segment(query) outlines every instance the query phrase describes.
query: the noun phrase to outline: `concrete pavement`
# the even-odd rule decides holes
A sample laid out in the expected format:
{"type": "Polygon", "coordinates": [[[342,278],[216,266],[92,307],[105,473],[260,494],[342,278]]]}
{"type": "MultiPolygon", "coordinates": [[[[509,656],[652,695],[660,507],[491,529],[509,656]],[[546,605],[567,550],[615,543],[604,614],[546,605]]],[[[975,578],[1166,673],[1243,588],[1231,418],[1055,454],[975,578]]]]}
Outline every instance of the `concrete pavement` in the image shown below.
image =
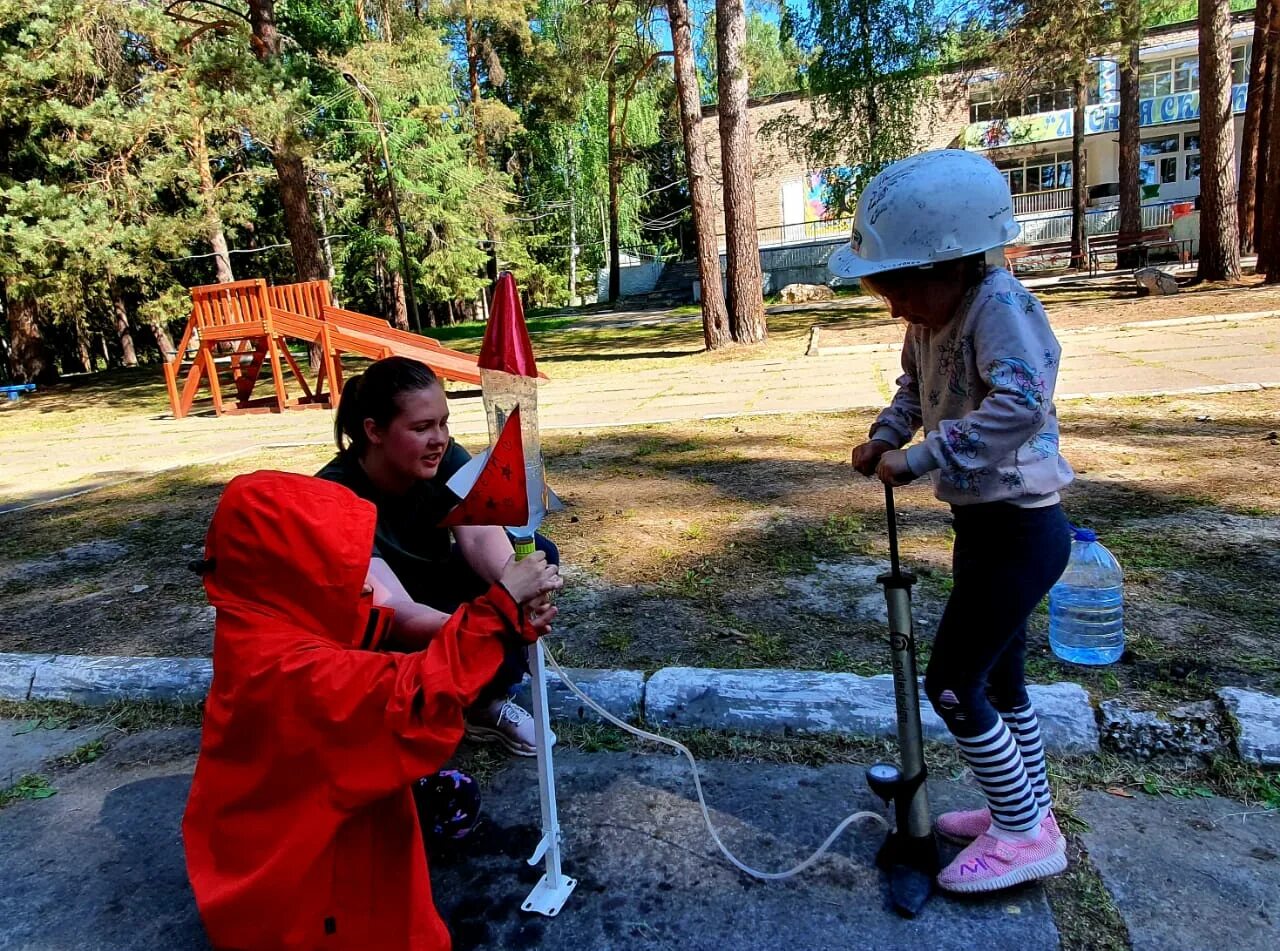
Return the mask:
{"type": "MultiPolygon", "coordinates": [[[[737,872],[719,855],[707,835],[683,758],[630,752],[588,754],[563,750],[556,754],[565,869],[581,883],[554,920],[523,914],[519,906],[541,874],[525,862],[539,836],[535,764],[511,759],[484,783],[484,820],[471,840],[431,856],[434,896],[460,951],[538,948],[547,951],[773,951],[782,944],[821,951],[845,951],[852,943],[882,949],[1057,951],[1060,925],[1039,885],[963,900],[935,895],[919,918],[906,922],[892,913],[873,857],[882,832],[872,825],[853,828],[813,869],[785,882],[763,883],[737,872]]],[[[186,877],[179,830],[198,743],[198,731],[180,727],[109,738],[106,755],[73,771],[43,768],[57,794],[0,808],[0,951],[130,951],[207,948],[186,877]]],[[[1090,859],[1126,927],[1131,946],[1140,951],[1207,951],[1280,947],[1280,813],[1212,796],[1154,797],[1122,790],[1124,796],[1087,791],[1075,808],[1090,859]]],[[[717,829],[742,860],[766,870],[779,870],[808,855],[842,816],[859,809],[882,809],[866,789],[860,767],[703,762],[703,782],[717,829]]],[[[933,812],[976,805],[980,796],[970,783],[934,778],[928,783],[933,812]]],[[[14,738],[15,744],[62,748],[61,737],[14,738]]]]}

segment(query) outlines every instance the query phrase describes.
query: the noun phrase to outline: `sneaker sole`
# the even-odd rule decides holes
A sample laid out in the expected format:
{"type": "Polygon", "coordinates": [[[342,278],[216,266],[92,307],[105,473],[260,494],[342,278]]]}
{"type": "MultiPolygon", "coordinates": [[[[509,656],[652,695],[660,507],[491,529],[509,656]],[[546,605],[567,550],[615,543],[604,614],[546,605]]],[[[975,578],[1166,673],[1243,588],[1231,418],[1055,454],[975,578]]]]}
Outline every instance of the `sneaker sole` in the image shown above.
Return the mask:
{"type": "Polygon", "coordinates": [[[938,879],[937,883],[940,888],[948,892],[968,894],[995,891],[1060,874],[1067,869],[1068,863],[1064,849],[1045,859],[1010,871],[998,877],[978,881],[955,883],[948,883],[938,879]]]}
{"type": "Polygon", "coordinates": [[[535,757],[537,752],[535,747],[525,745],[512,740],[509,736],[498,730],[479,726],[467,726],[465,733],[465,738],[473,742],[486,744],[495,743],[502,745],[511,754],[524,757],[535,757]]]}

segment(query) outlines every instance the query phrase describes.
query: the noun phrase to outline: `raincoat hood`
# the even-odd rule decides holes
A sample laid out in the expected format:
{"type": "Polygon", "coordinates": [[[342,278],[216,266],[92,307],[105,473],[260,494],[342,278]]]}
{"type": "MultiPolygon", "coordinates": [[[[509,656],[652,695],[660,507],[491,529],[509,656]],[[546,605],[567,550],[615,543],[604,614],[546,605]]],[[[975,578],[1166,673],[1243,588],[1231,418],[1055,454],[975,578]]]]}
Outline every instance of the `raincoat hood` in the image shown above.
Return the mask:
{"type": "Polygon", "coordinates": [[[209,601],[216,609],[242,610],[247,608],[346,646],[361,646],[372,602],[362,595],[373,545],[377,509],[342,485],[310,477],[276,471],[261,471],[236,477],[229,484],[215,512],[206,538],[204,583],[209,601]]]}

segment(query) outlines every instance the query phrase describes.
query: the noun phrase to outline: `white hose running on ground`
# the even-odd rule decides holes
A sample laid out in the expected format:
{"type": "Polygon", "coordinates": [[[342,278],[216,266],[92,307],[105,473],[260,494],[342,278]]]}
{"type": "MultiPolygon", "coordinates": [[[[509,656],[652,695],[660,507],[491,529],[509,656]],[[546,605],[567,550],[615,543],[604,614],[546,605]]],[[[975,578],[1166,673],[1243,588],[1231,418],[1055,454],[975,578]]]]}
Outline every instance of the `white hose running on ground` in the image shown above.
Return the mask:
{"type": "Polygon", "coordinates": [[[544,643],[544,653],[546,660],[568,689],[588,707],[612,724],[637,737],[675,749],[687,758],[692,769],[695,787],[705,824],[715,844],[733,866],[755,878],[765,880],[783,880],[791,878],[806,870],[822,857],[849,826],[863,819],[872,819],[887,830],[890,826],[884,817],[873,811],[858,811],[843,819],[814,853],[790,869],[779,872],[767,872],[756,869],[739,860],[723,843],[713,823],[703,790],[696,760],[688,748],[677,741],[639,728],[627,723],[603,708],[578,687],[566,674],[544,643]]]}

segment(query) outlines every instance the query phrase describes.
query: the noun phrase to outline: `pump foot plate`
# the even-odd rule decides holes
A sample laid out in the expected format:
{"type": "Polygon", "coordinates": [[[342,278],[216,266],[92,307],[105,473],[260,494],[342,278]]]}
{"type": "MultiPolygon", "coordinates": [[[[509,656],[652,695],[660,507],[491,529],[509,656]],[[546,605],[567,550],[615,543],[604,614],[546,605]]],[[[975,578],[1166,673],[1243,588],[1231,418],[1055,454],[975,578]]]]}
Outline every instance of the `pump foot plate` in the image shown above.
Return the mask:
{"type": "Polygon", "coordinates": [[[553,917],[557,915],[576,886],[578,880],[561,874],[559,888],[554,888],[549,884],[546,874],[539,881],[522,905],[522,911],[553,917]]]}

